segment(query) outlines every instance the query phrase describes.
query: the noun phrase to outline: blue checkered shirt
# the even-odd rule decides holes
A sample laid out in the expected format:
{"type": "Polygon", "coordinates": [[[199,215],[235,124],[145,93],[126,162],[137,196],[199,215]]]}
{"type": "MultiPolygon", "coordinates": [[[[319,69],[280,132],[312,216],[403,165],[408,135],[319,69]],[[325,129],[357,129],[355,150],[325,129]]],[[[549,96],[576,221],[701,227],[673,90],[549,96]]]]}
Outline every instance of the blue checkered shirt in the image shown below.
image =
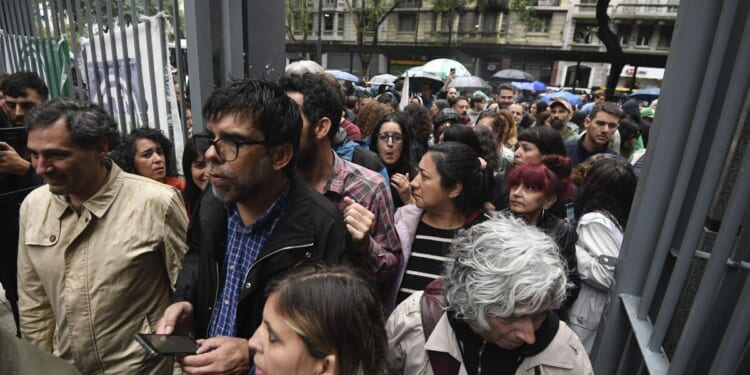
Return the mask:
{"type": "Polygon", "coordinates": [[[223,283],[222,291],[215,303],[214,309],[214,315],[209,328],[209,337],[222,336],[236,336],[236,322],[239,297],[251,266],[256,260],[263,247],[281,218],[285,201],[290,186],[288,183],[283,191],[269,209],[254,223],[248,226],[244,226],[235,203],[228,207],[227,237],[225,261],[222,269],[223,283]]]}

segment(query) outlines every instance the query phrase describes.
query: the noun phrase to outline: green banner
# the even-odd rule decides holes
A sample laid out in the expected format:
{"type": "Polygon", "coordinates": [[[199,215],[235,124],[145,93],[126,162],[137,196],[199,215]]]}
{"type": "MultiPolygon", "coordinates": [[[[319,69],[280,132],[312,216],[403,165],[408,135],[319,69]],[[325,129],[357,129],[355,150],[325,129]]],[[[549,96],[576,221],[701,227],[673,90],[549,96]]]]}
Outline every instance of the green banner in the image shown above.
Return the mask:
{"type": "Polygon", "coordinates": [[[6,61],[10,67],[15,67],[15,71],[33,71],[39,74],[45,81],[49,89],[51,97],[65,96],[72,97],[71,70],[68,42],[64,38],[36,37],[13,35],[8,35],[4,40],[15,52],[7,54],[6,61]]]}

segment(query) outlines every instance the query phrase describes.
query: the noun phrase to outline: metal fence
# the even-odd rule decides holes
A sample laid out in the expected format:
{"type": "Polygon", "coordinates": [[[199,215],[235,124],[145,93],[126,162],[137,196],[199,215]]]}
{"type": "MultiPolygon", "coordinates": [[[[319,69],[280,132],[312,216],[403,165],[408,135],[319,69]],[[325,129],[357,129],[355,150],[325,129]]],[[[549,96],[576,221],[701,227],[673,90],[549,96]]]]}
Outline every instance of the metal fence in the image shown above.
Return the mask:
{"type": "Polygon", "coordinates": [[[610,294],[610,305],[598,333],[592,356],[596,374],[750,374],[750,280],[748,276],[750,265],[750,155],[748,148],[750,137],[750,69],[750,2],[737,0],[704,1],[682,0],[656,116],[642,180],[639,185],[617,266],[616,283],[610,294]]]}
{"type": "Polygon", "coordinates": [[[1,0],[0,5],[0,72],[35,71],[44,79],[50,89],[51,96],[67,96],[100,104],[114,116],[124,135],[136,127],[147,126],[160,129],[173,141],[179,154],[186,139],[187,131],[183,120],[187,101],[185,58],[183,53],[169,53],[181,50],[181,43],[176,43],[176,49],[169,46],[182,39],[181,25],[182,13],[177,0],[121,0],[1,0]]]}

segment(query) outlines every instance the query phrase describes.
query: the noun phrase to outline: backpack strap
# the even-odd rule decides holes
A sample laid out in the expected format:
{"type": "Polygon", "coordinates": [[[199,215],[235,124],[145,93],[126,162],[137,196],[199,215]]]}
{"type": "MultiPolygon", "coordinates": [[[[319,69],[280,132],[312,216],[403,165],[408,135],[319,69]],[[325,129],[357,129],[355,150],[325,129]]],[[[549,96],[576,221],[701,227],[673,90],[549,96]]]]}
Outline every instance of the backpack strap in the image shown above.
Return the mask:
{"type": "MultiPolygon", "coordinates": [[[[425,343],[429,338],[442,315],[445,299],[443,295],[444,283],[441,277],[428,284],[420,300],[421,317],[425,339],[425,343]]],[[[454,375],[458,374],[460,367],[460,362],[447,353],[427,350],[427,352],[434,375],[454,375]]]]}

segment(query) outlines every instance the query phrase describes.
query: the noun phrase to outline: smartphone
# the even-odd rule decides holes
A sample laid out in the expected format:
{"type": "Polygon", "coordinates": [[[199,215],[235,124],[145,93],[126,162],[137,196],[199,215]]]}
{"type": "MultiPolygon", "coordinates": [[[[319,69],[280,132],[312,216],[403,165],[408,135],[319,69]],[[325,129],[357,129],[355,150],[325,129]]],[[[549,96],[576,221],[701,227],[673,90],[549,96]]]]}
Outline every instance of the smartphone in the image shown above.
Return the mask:
{"type": "Polygon", "coordinates": [[[168,335],[150,334],[138,333],[135,337],[136,341],[143,346],[150,356],[155,357],[174,356],[184,354],[195,354],[198,348],[198,344],[190,337],[186,335],[168,335]]]}
{"type": "Polygon", "coordinates": [[[571,223],[572,222],[573,222],[575,218],[575,207],[574,203],[567,203],[566,206],[566,210],[567,216],[571,223]]]}
{"type": "Polygon", "coordinates": [[[451,68],[450,70],[450,74],[455,74],[456,70],[455,68],[451,68]]]}

